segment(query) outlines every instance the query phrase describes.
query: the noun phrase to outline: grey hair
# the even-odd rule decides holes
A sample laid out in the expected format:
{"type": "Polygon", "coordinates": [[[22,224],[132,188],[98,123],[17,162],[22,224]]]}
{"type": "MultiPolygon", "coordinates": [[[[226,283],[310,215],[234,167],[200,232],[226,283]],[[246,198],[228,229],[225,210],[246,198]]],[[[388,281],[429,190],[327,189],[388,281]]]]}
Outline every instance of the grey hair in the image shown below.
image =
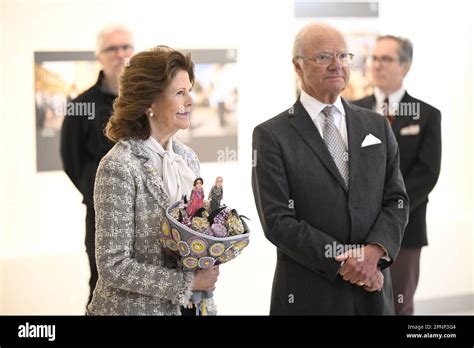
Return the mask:
{"type": "Polygon", "coordinates": [[[292,55],[293,53],[293,58],[297,58],[297,57],[302,55],[302,51],[303,41],[304,35],[306,31],[304,27],[302,30],[300,30],[296,36],[294,41],[292,55]]]}
{"type": "Polygon", "coordinates": [[[385,36],[380,36],[377,38],[377,42],[382,40],[387,39],[393,40],[397,42],[399,46],[398,51],[397,49],[400,62],[406,62],[411,63],[413,59],[413,45],[409,39],[401,37],[399,37],[391,35],[383,35],[385,36]]]}
{"type": "Polygon", "coordinates": [[[106,36],[112,33],[117,32],[121,32],[129,34],[131,37],[133,43],[133,33],[125,26],[121,24],[109,24],[104,27],[98,32],[96,40],[96,44],[95,55],[98,56],[103,48],[103,43],[106,36]]]}

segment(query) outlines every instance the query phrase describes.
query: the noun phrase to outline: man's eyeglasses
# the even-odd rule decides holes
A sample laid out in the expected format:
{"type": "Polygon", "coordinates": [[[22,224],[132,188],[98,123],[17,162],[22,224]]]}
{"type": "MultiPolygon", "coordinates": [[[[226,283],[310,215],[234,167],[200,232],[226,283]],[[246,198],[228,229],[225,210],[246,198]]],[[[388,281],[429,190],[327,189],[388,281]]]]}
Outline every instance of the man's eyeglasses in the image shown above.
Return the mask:
{"type": "Polygon", "coordinates": [[[126,44],[124,45],[115,45],[104,48],[106,49],[101,50],[101,53],[118,53],[121,49],[126,52],[128,52],[132,51],[134,47],[132,45],[126,44]]]}
{"type": "Polygon", "coordinates": [[[326,53],[322,53],[315,56],[311,58],[309,57],[302,56],[298,56],[295,58],[299,58],[312,61],[319,65],[324,66],[331,64],[335,58],[344,66],[348,66],[352,61],[354,54],[345,52],[341,52],[339,53],[332,54],[326,53]]]}
{"type": "Polygon", "coordinates": [[[376,56],[374,55],[368,58],[368,65],[373,64],[376,62],[378,62],[383,65],[387,65],[392,63],[397,60],[399,59],[389,56],[383,55],[385,56],[376,56]]]}

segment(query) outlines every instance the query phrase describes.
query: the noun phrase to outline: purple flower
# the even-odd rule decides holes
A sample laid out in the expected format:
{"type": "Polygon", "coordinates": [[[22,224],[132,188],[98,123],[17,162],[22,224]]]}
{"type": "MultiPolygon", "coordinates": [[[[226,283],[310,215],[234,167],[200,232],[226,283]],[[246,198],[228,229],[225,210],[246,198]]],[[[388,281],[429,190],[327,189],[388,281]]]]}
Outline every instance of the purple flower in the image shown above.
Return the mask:
{"type": "Polygon", "coordinates": [[[219,224],[215,223],[211,226],[212,232],[212,234],[216,237],[220,237],[220,238],[228,236],[227,235],[227,230],[224,225],[219,224]]]}
{"type": "Polygon", "coordinates": [[[214,217],[213,224],[217,224],[224,225],[232,209],[226,208],[221,211],[214,217]]]}
{"type": "Polygon", "coordinates": [[[186,216],[184,216],[183,219],[182,224],[186,225],[187,227],[191,228],[192,224],[192,222],[190,218],[186,216]]]}
{"type": "Polygon", "coordinates": [[[213,236],[213,233],[211,227],[206,228],[203,232],[202,230],[201,233],[202,233],[209,236],[213,236]]]}

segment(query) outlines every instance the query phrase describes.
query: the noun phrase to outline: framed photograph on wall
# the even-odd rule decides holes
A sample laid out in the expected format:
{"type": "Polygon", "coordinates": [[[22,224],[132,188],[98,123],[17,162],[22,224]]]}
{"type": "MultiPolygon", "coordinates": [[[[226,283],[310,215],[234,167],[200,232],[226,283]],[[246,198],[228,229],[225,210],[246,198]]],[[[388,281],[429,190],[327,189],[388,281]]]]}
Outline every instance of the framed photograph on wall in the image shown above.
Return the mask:
{"type": "MultiPolygon", "coordinates": [[[[222,153],[237,153],[238,120],[237,53],[236,49],[194,49],[190,50],[182,49],[186,53],[191,53],[195,68],[195,83],[193,87],[194,108],[191,117],[191,125],[188,130],[177,132],[177,137],[195,150],[201,162],[217,162],[222,153]]],[[[35,104],[37,172],[62,170],[62,164],[60,156],[60,134],[62,123],[70,101],[95,83],[100,69],[93,52],[35,52],[35,104]]],[[[236,154],[233,158],[226,158],[226,161],[238,160],[236,154]]]]}
{"type": "MultiPolygon", "coordinates": [[[[191,124],[189,129],[178,132],[176,136],[196,152],[201,162],[218,162],[223,153],[236,153],[238,136],[238,80],[237,49],[181,49],[185,53],[191,53],[192,59],[195,65],[195,79],[193,90],[194,107],[191,116],[191,124]]],[[[227,161],[237,160],[237,156],[234,158],[226,158],[227,161]]]]}
{"type": "Polygon", "coordinates": [[[370,70],[367,64],[370,53],[373,51],[378,34],[374,32],[346,32],[344,35],[347,42],[349,52],[353,53],[354,57],[350,67],[350,80],[342,94],[342,96],[348,100],[357,100],[373,93],[372,79],[370,70]]]}
{"type": "Polygon", "coordinates": [[[36,137],[36,164],[37,172],[54,171],[63,170],[60,155],[60,133],[63,120],[69,106],[75,105],[69,102],[95,83],[100,69],[99,64],[96,62],[94,52],[88,51],[84,52],[34,52],[34,77],[36,137]]]}

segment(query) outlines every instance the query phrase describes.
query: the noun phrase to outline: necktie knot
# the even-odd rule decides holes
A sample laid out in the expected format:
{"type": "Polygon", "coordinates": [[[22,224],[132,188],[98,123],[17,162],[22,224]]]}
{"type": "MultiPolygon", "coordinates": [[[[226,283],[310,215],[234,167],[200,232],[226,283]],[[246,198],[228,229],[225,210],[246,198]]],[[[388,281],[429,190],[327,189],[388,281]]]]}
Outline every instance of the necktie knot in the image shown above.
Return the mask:
{"type": "Polygon", "coordinates": [[[336,109],[334,105],[327,105],[322,111],[322,112],[326,117],[326,121],[332,123],[334,122],[334,116],[336,112],[336,109]]]}
{"type": "Polygon", "coordinates": [[[387,98],[385,98],[383,102],[383,114],[386,116],[390,114],[390,106],[389,99],[387,98]]]}
{"type": "Polygon", "coordinates": [[[390,105],[388,97],[386,97],[383,103],[383,114],[388,120],[390,124],[392,124],[394,120],[394,116],[390,114],[390,105]]]}

